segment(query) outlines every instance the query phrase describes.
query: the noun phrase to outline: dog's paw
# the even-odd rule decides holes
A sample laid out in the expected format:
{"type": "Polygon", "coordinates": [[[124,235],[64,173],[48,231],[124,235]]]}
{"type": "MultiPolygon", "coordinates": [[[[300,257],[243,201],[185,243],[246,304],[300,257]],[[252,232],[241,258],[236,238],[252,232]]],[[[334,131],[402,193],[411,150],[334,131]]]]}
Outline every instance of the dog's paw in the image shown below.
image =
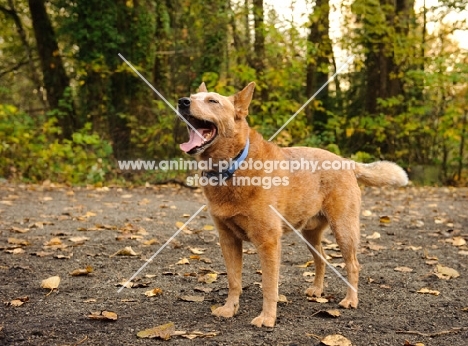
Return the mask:
{"type": "Polygon", "coordinates": [[[226,305],[216,308],[212,313],[212,314],[219,317],[230,318],[234,316],[237,312],[239,308],[239,304],[232,305],[224,304],[226,305]]]}
{"type": "Polygon", "coordinates": [[[276,316],[265,316],[263,312],[262,313],[251,321],[251,325],[252,324],[260,328],[261,327],[263,326],[268,327],[274,327],[276,319],[276,316]]]}
{"type": "Polygon", "coordinates": [[[321,296],[323,292],[323,288],[315,286],[310,286],[312,287],[307,288],[305,292],[306,295],[310,297],[321,297],[321,296]]]}
{"type": "Polygon", "coordinates": [[[357,308],[358,304],[358,300],[357,298],[353,299],[344,298],[339,304],[342,307],[347,309],[350,308],[357,308]]]}

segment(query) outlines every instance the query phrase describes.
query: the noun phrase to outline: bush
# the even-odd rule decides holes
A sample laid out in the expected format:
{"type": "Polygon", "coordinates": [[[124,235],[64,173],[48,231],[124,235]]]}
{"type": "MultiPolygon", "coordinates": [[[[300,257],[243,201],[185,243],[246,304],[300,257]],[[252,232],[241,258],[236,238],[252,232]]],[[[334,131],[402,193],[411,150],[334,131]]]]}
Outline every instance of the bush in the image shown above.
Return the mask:
{"type": "Polygon", "coordinates": [[[12,105],[0,105],[0,177],[21,181],[32,182],[38,182],[48,180],[64,183],[75,184],[98,183],[104,181],[112,170],[110,163],[112,158],[112,148],[110,144],[91,131],[91,124],[87,124],[79,131],[73,134],[72,140],[64,140],[58,139],[61,131],[57,124],[57,120],[54,116],[43,117],[45,116],[33,117],[20,111],[12,105]]]}

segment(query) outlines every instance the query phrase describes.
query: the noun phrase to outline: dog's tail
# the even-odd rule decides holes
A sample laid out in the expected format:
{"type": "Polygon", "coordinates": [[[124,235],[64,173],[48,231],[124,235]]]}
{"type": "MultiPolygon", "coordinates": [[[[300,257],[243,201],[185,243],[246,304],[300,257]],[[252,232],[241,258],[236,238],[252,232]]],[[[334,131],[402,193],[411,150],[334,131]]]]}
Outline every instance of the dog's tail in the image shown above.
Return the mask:
{"type": "Polygon", "coordinates": [[[405,171],[395,163],[387,161],[378,161],[368,164],[356,163],[354,171],[358,181],[368,186],[405,186],[408,182],[408,177],[405,171]]]}

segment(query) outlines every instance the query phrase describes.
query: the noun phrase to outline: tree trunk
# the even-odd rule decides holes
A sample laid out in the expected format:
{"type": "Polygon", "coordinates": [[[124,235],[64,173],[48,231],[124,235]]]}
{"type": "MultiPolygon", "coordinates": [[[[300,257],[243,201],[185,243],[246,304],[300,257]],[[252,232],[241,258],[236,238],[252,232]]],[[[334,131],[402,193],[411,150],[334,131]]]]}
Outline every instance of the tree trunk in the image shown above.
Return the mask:
{"type": "MultiPolygon", "coordinates": [[[[265,103],[268,99],[268,91],[266,82],[264,77],[265,67],[265,36],[264,13],[264,7],[263,0],[253,0],[254,28],[255,32],[254,51],[253,67],[256,71],[258,82],[260,89],[260,102],[265,103]]],[[[246,34],[249,35],[248,31],[246,34]]]]}
{"type": "Polygon", "coordinates": [[[47,92],[47,98],[50,108],[59,110],[58,121],[59,125],[62,129],[62,134],[64,138],[70,139],[74,131],[78,126],[73,105],[69,99],[70,105],[65,105],[59,101],[67,99],[66,90],[70,86],[70,81],[65,71],[59,50],[55,34],[49,17],[46,11],[44,0],[28,0],[34,32],[37,44],[37,49],[41,64],[42,69],[44,86],[47,92]]]}
{"type": "MultiPolygon", "coordinates": [[[[310,17],[310,31],[308,37],[308,47],[307,52],[308,56],[306,78],[306,97],[309,98],[322,86],[327,82],[331,57],[333,56],[331,42],[329,35],[329,13],[330,11],[329,0],[317,0],[314,10],[310,17]]],[[[329,106],[329,89],[327,85],[316,97],[317,100],[322,102],[318,108],[313,106],[313,103],[306,108],[306,114],[309,124],[313,127],[314,131],[320,132],[324,130],[327,119],[326,111],[329,106]]]]}

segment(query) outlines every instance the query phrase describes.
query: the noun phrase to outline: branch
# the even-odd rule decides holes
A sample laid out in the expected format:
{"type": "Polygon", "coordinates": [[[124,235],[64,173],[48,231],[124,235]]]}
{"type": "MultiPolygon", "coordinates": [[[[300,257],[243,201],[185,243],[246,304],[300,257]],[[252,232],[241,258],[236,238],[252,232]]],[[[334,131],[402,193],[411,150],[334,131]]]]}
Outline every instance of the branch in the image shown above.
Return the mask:
{"type": "Polygon", "coordinates": [[[18,63],[10,68],[4,71],[1,71],[0,74],[0,79],[4,76],[8,74],[21,68],[22,66],[27,65],[30,63],[26,60],[23,60],[18,63]]]}
{"type": "Polygon", "coordinates": [[[429,333],[429,334],[416,331],[396,331],[397,334],[414,334],[419,335],[425,337],[434,337],[448,334],[453,333],[457,333],[466,330],[468,330],[468,327],[454,327],[453,329],[447,330],[439,331],[441,332],[429,333]]]}

